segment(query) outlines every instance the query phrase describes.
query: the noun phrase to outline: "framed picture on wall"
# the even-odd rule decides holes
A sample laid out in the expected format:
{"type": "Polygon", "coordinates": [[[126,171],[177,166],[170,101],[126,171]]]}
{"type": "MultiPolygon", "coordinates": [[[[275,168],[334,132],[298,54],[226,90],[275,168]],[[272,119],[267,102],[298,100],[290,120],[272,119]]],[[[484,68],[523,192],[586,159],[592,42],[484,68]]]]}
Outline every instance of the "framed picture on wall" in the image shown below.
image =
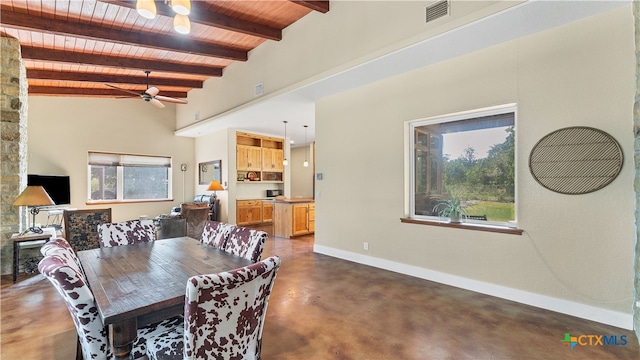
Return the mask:
{"type": "Polygon", "coordinates": [[[214,161],[199,163],[198,167],[199,171],[199,184],[206,185],[210,183],[211,181],[216,180],[222,183],[221,174],[221,160],[216,160],[214,161]]]}

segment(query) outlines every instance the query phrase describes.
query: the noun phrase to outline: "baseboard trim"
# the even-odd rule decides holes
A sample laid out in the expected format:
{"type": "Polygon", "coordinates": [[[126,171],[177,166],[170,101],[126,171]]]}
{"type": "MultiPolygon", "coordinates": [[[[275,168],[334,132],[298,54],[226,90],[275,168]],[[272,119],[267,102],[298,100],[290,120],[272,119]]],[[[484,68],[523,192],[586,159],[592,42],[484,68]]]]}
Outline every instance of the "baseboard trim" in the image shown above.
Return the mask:
{"type": "Polygon", "coordinates": [[[633,330],[633,315],[561,299],[475,280],[396,262],[315,244],[314,249],[315,253],[326,255],[357,263],[387,270],[476,292],[556,312],[629,330],[633,330]]]}

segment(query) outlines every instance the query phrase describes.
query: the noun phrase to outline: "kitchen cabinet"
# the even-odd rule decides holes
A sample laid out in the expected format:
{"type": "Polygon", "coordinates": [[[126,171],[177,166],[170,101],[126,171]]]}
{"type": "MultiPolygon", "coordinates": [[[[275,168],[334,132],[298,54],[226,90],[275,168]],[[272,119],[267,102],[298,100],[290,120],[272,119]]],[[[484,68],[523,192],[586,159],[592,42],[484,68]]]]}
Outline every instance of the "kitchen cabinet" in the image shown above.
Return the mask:
{"type": "Polygon", "coordinates": [[[252,182],[282,182],[284,169],[282,162],[284,158],[284,139],[265,136],[241,132],[236,132],[236,160],[237,180],[243,182],[247,181],[252,182]]]}
{"type": "Polygon", "coordinates": [[[308,225],[309,221],[308,212],[309,209],[308,204],[292,204],[292,236],[307,234],[309,226],[308,225]]]}
{"type": "Polygon", "coordinates": [[[274,235],[287,238],[295,236],[309,234],[315,232],[315,202],[311,199],[293,199],[291,200],[276,200],[274,210],[274,235]]]}
{"type": "Polygon", "coordinates": [[[262,171],[262,150],[260,147],[241,145],[237,145],[237,169],[247,171],[262,171]]]}
{"type": "Polygon", "coordinates": [[[237,225],[242,226],[251,224],[262,223],[262,201],[258,200],[238,200],[236,203],[236,221],[237,225]]]}
{"type": "Polygon", "coordinates": [[[274,203],[271,201],[263,201],[262,204],[262,222],[265,223],[269,223],[273,221],[273,219],[274,203]]]}
{"type": "Polygon", "coordinates": [[[281,172],[284,170],[283,165],[284,153],[282,149],[262,148],[262,171],[271,172],[281,172]]]}
{"type": "Polygon", "coordinates": [[[315,203],[309,203],[308,208],[308,232],[310,233],[314,233],[315,231],[315,203]]]}

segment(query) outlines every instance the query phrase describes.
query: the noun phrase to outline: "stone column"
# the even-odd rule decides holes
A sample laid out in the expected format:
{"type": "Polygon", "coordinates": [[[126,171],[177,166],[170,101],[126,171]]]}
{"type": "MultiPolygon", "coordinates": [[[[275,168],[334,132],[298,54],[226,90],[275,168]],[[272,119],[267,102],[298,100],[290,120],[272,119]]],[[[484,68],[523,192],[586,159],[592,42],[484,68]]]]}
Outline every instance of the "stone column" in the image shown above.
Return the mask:
{"type": "Polygon", "coordinates": [[[0,33],[0,142],[0,221],[1,243],[1,274],[11,274],[12,264],[12,243],[10,239],[11,235],[20,231],[26,222],[26,213],[11,205],[26,185],[27,163],[27,115],[27,105],[28,85],[26,75],[26,70],[21,58],[19,40],[0,33]]]}

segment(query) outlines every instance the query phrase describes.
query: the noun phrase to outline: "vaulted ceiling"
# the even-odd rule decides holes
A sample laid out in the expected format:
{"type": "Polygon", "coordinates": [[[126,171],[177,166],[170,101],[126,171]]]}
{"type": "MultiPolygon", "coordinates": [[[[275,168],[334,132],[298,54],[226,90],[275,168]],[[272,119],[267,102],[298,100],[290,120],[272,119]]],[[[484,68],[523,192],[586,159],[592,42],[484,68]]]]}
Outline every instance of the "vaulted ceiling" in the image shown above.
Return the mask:
{"type": "Polygon", "coordinates": [[[54,96],[117,97],[129,95],[104,84],[108,83],[135,93],[142,93],[147,87],[146,71],[151,71],[149,85],[158,87],[164,97],[186,98],[189,90],[202,87],[207,78],[224,76],[224,68],[236,61],[250,61],[248,52],[267,41],[278,41],[282,39],[282,30],[314,10],[325,14],[329,9],[329,1],[271,0],[233,0],[229,1],[207,0],[192,0],[190,13],[191,31],[188,35],[178,34],[173,28],[174,12],[166,1],[156,1],[157,15],[154,19],[146,19],[137,13],[135,0],[124,1],[110,0],[2,0],[0,7],[0,31],[19,40],[28,78],[30,95],[54,96]]]}

